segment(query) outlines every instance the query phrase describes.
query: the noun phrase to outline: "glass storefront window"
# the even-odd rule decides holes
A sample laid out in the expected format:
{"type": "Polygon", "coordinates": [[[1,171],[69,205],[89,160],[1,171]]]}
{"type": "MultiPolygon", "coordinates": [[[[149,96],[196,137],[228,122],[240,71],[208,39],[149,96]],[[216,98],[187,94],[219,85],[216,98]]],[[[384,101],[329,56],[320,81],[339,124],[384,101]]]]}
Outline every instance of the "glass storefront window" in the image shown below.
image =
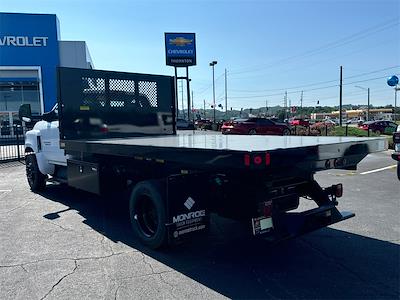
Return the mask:
{"type": "Polygon", "coordinates": [[[25,104],[27,103],[31,104],[31,109],[33,114],[40,114],[40,101],[39,86],[38,82],[31,81],[23,82],[13,81],[15,82],[0,82],[0,111],[7,112],[14,111],[14,112],[18,111],[21,104],[25,104]]]}

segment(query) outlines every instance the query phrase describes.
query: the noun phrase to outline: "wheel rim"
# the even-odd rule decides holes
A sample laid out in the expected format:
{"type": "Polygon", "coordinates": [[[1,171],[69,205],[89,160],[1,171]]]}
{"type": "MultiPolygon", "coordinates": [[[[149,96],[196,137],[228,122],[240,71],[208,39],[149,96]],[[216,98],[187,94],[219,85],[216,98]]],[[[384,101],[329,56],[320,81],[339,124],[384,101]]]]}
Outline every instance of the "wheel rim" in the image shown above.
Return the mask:
{"type": "Polygon", "coordinates": [[[150,197],[146,195],[141,195],[136,206],[136,210],[135,218],[139,228],[142,233],[147,237],[153,237],[157,231],[158,223],[158,216],[156,208],[153,202],[150,197]]]}
{"type": "Polygon", "coordinates": [[[283,135],[289,135],[289,131],[288,130],[284,130],[283,133],[283,135]]]}
{"type": "Polygon", "coordinates": [[[256,134],[256,130],[253,129],[249,131],[249,134],[252,135],[256,134]]]}

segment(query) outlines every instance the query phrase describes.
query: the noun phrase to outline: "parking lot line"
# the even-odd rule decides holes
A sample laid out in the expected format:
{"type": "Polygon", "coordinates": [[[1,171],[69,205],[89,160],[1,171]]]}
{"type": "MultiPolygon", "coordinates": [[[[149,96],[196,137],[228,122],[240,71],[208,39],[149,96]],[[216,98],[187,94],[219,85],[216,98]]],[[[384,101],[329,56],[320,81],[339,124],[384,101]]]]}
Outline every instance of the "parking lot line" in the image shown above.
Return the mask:
{"type": "Polygon", "coordinates": [[[360,175],[364,175],[368,174],[382,171],[395,168],[398,165],[392,165],[385,167],[381,168],[368,171],[360,173],[360,175]]]}

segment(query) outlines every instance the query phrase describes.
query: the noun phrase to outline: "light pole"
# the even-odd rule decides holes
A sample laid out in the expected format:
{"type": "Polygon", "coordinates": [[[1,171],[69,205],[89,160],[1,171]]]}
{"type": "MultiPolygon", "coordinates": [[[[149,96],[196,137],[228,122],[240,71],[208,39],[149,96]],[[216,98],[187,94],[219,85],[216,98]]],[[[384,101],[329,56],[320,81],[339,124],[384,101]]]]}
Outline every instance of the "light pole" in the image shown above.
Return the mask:
{"type": "Polygon", "coordinates": [[[394,102],[394,121],[398,120],[397,119],[396,115],[397,107],[397,91],[399,91],[400,90],[400,86],[399,88],[397,84],[394,88],[395,95],[394,102]]]}
{"type": "Polygon", "coordinates": [[[355,87],[359,88],[363,90],[366,90],[368,95],[367,98],[367,108],[366,121],[369,121],[369,117],[370,103],[370,88],[366,88],[356,85],[355,87]]]}
{"type": "Polygon", "coordinates": [[[217,61],[213,61],[208,65],[212,66],[213,82],[213,112],[214,124],[216,121],[216,116],[215,99],[215,82],[214,67],[217,63],[217,61]]]}

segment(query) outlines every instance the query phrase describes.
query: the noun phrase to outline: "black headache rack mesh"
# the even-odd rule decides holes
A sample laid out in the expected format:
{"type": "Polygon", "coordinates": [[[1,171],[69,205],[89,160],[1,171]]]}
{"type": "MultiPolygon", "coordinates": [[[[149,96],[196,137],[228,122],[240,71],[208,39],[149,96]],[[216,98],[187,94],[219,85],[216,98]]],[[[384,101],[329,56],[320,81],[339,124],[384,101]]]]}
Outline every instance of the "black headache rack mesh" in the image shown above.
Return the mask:
{"type": "Polygon", "coordinates": [[[168,135],[175,134],[175,109],[173,77],[167,76],[118,72],[86,69],[66,68],[58,68],[58,98],[60,117],[60,130],[61,138],[65,140],[85,139],[94,139],[141,136],[146,135],[168,135]]]}

